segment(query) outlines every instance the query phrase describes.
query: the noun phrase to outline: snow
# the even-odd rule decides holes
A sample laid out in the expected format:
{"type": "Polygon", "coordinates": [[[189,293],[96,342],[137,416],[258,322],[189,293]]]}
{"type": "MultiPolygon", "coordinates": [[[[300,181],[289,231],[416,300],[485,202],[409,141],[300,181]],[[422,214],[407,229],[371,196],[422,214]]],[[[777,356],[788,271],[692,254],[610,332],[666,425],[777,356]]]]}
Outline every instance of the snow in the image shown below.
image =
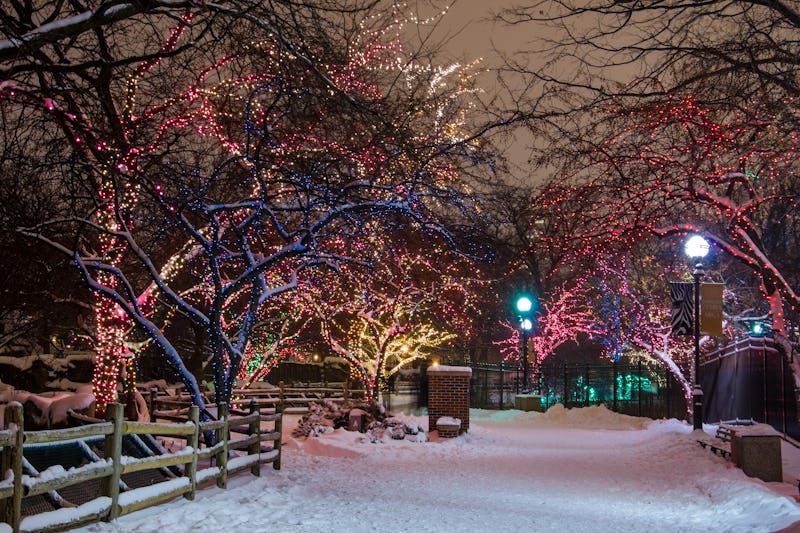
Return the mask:
{"type": "MultiPolygon", "coordinates": [[[[339,429],[314,438],[289,438],[297,417],[286,417],[281,471],[263,468],[260,479],[244,474],[229,479],[227,491],[215,487],[200,489],[194,502],[178,498],[161,506],[138,511],[109,523],[97,523],[74,531],[82,532],[237,531],[338,532],[540,531],[757,532],[776,531],[800,521],[800,507],[795,500],[797,475],[800,471],[800,451],[788,445],[784,450],[786,483],[767,483],[748,477],[731,463],[699,447],[690,425],[676,420],[655,421],[615,414],[602,407],[567,410],[555,405],[547,413],[471,410],[469,432],[453,439],[439,439],[431,432],[429,442],[389,439],[373,444],[361,434],[339,429]]],[[[407,417],[426,428],[427,417],[407,417]]],[[[712,437],[716,428],[708,425],[705,431],[712,437]]]]}
{"type": "Polygon", "coordinates": [[[435,373],[450,374],[462,374],[467,376],[471,375],[472,371],[471,367],[464,367],[440,365],[434,365],[427,368],[427,372],[437,374],[435,373]]]}
{"type": "Polygon", "coordinates": [[[460,426],[461,424],[461,419],[446,416],[438,417],[437,423],[437,427],[445,427],[460,426]]]}
{"type": "Polygon", "coordinates": [[[757,424],[736,426],[734,430],[736,435],[744,437],[749,436],[779,436],[782,434],[771,426],[766,424],[762,424],[757,424]]]}
{"type": "Polygon", "coordinates": [[[75,521],[87,516],[103,513],[110,507],[111,502],[110,498],[104,497],[100,497],[78,506],[70,508],[64,508],[31,516],[24,517],[21,522],[20,526],[20,530],[25,531],[39,530],[46,529],[55,525],[64,523],[71,520],[75,521]]]}
{"type": "Polygon", "coordinates": [[[200,470],[198,470],[196,476],[196,481],[198,485],[199,485],[209,480],[214,479],[221,473],[219,467],[210,467],[200,470]]]}
{"type": "Polygon", "coordinates": [[[94,402],[94,395],[90,392],[49,392],[38,394],[8,388],[0,391],[0,423],[3,422],[6,404],[11,401],[16,401],[22,404],[30,404],[34,409],[26,408],[29,417],[37,426],[49,428],[58,425],[63,425],[67,423],[69,411],[79,411],[89,408],[94,402]]]}
{"type": "Polygon", "coordinates": [[[259,457],[256,455],[244,455],[246,456],[241,456],[230,459],[227,464],[227,468],[230,470],[235,470],[254,465],[259,461],[259,457]]]}
{"type": "Polygon", "coordinates": [[[60,398],[68,397],[71,393],[59,392],[47,396],[43,395],[31,394],[26,398],[26,403],[30,402],[32,404],[36,407],[38,411],[29,411],[32,419],[36,424],[43,426],[48,427],[48,413],[53,402],[60,398]]]}
{"type": "Polygon", "coordinates": [[[7,489],[13,487],[14,481],[14,475],[13,470],[9,469],[5,472],[0,472],[0,474],[4,476],[0,481],[0,489],[7,489]]]}
{"type": "Polygon", "coordinates": [[[180,489],[188,489],[190,485],[190,480],[186,477],[180,477],[156,484],[131,490],[126,492],[120,493],[119,498],[119,505],[126,506],[161,496],[180,489]]]}
{"type": "MultiPolygon", "coordinates": [[[[154,460],[153,456],[147,456],[139,458],[130,456],[123,456],[120,457],[120,464],[125,465],[144,463],[148,463],[154,460]]],[[[191,457],[195,450],[190,446],[186,446],[175,452],[170,453],[163,456],[176,457],[191,457]]]]}
{"type": "Polygon", "coordinates": [[[47,415],[51,425],[67,422],[69,411],[78,411],[89,408],[95,400],[93,393],[74,393],[66,396],[55,399],[50,405],[47,411],[47,415]]]}
{"type": "Polygon", "coordinates": [[[22,475],[22,484],[33,490],[40,485],[48,483],[53,480],[57,480],[65,479],[88,472],[92,472],[101,470],[113,464],[111,460],[102,460],[89,463],[79,467],[73,467],[66,469],[61,465],[55,465],[51,466],[34,476],[22,475]]]}

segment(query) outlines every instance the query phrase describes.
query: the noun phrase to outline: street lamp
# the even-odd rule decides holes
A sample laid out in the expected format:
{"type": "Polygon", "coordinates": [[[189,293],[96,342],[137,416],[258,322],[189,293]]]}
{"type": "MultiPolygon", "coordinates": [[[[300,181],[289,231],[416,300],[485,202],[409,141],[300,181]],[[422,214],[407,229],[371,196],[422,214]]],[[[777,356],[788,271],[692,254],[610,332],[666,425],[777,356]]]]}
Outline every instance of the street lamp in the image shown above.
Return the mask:
{"type": "Polygon", "coordinates": [[[529,392],[529,384],[530,378],[529,374],[528,351],[527,345],[529,333],[533,328],[533,322],[532,320],[534,303],[532,297],[525,295],[518,295],[515,301],[515,307],[519,322],[522,339],[521,354],[520,356],[523,369],[523,393],[529,392]]]}
{"type": "Polygon", "coordinates": [[[700,351],[699,347],[700,329],[700,281],[704,273],[702,261],[709,251],[709,244],[701,235],[694,235],[685,243],[685,252],[688,257],[696,261],[693,272],[694,318],[693,316],[694,350],[693,381],[692,401],[693,405],[693,429],[702,429],[703,417],[703,394],[699,379],[699,359],[700,351]]]}

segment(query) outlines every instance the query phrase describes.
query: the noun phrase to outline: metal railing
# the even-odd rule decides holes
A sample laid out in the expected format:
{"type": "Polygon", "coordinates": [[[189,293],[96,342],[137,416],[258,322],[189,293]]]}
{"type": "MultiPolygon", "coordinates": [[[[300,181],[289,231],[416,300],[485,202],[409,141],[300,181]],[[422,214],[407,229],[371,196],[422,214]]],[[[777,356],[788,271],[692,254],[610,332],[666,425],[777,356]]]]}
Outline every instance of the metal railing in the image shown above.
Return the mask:
{"type": "MultiPolygon", "coordinates": [[[[680,383],[665,369],[655,368],[642,364],[626,364],[609,362],[604,364],[552,364],[538,366],[532,373],[531,383],[533,391],[542,396],[543,407],[547,407],[559,403],[568,408],[603,404],[612,411],[638,416],[654,418],[687,418],[687,403],[680,383]]],[[[471,385],[471,407],[501,409],[513,407],[515,396],[523,390],[523,372],[518,366],[501,363],[469,363],[473,370],[471,385]]]]}

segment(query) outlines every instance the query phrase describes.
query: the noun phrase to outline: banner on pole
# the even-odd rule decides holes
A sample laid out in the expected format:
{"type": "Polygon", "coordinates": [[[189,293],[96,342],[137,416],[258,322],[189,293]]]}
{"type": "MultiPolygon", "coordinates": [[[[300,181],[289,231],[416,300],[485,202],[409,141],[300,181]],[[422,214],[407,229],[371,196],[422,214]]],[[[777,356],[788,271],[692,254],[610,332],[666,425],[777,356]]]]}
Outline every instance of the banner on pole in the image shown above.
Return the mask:
{"type": "Polygon", "coordinates": [[[700,329],[702,333],[709,335],[721,336],[723,332],[722,328],[723,316],[723,291],[724,285],[716,283],[703,283],[700,290],[701,302],[700,325],[700,329]]]}
{"type": "Polygon", "coordinates": [[[672,312],[672,335],[693,335],[693,284],[690,282],[671,282],[672,312]]]}

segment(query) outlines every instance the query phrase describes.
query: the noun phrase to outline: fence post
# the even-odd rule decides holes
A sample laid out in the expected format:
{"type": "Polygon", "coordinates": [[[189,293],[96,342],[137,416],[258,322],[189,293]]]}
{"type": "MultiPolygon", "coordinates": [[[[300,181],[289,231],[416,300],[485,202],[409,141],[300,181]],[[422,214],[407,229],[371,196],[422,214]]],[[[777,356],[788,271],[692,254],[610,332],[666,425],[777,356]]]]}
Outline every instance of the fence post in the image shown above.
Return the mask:
{"type": "Polygon", "coordinates": [[[489,373],[488,368],[484,366],[482,369],[483,377],[483,388],[480,408],[487,409],[491,407],[490,404],[489,383],[488,377],[489,373]]]}
{"type": "Polygon", "coordinates": [[[763,365],[763,394],[762,392],[763,400],[763,423],[769,424],[767,404],[768,377],[767,360],[767,355],[766,344],[762,339],[761,347],[762,351],[763,365]]]}
{"type": "Polygon", "coordinates": [[[2,465],[0,472],[3,475],[10,470],[13,476],[13,492],[12,497],[0,503],[0,521],[6,522],[11,526],[14,533],[20,533],[22,490],[22,475],[24,428],[23,409],[21,404],[15,400],[7,404],[4,417],[4,425],[6,429],[14,431],[11,444],[3,449],[2,460],[2,465]]]}
{"type": "Polygon", "coordinates": [[[642,396],[641,392],[642,390],[641,386],[642,380],[642,363],[640,359],[637,363],[637,371],[638,375],[637,384],[637,388],[638,394],[637,392],[638,411],[637,416],[642,417],[642,396]]]}
{"type": "Polygon", "coordinates": [[[123,431],[123,408],[122,404],[114,402],[107,405],[106,412],[106,420],[111,421],[113,425],[113,429],[112,433],[108,434],[105,439],[104,454],[106,460],[112,461],[113,470],[110,476],[103,478],[102,493],[111,499],[110,511],[104,520],[109,521],[116,519],[119,515],[119,508],[118,504],[120,488],[122,443],[123,431]]]}
{"type": "Polygon", "coordinates": [[[589,369],[588,365],[585,365],[585,369],[584,378],[585,386],[584,405],[589,407],[590,403],[590,392],[589,369]]]}
{"type": "Polygon", "coordinates": [[[190,482],[190,487],[188,492],[184,494],[184,498],[190,500],[194,500],[197,486],[197,470],[199,447],[199,407],[196,405],[191,405],[189,411],[189,421],[194,425],[194,430],[191,436],[189,444],[193,448],[192,459],[188,466],[187,476],[190,482]]]}
{"type": "Polygon", "coordinates": [[[500,373],[499,371],[500,377],[499,387],[500,397],[500,402],[499,409],[503,411],[504,401],[504,363],[501,359],[500,364],[500,373]]]}
{"type": "Polygon", "coordinates": [[[564,396],[563,399],[563,404],[565,408],[569,408],[568,401],[568,375],[567,364],[566,361],[563,365],[563,392],[564,396]]]}
{"type": "MultiPolygon", "coordinates": [[[[349,398],[349,376],[345,381],[343,385],[343,400],[346,404],[349,398]]],[[[282,386],[282,381],[281,384],[282,386]]]]}
{"type": "MultiPolygon", "coordinates": [[[[256,436],[257,438],[254,443],[250,444],[248,451],[249,455],[260,455],[261,442],[260,419],[260,412],[255,398],[251,398],[249,408],[250,414],[259,413],[259,417],[254,421],[249,423],[249,431],[250,437],[256,436]]],[[[258,461],[252,465],[250,470],[252,475],[256,476],[260,476],[260,456],[258,461]]]]}
{"type": "Polygon", "coordinates": [[[612,364],[613,376],[612,390],[613,392],[613,411],[618,413],[618,371],[617,360],[614,360],[612,364]]]}
{"type": "Polygon", "coordinates": [[[781,400],[781,425],[784,436],[787,434],[787,408],[786,385],[785,368],[786,362],[784,356],[779,352],[780,375],[781,389],[780,402],[781,400]]]}
{"type": "Polygon", "coordinates": [[[158,391],[157,387],[151,387],[149,391],[148,407],[149,413],[149,421],[154,422],[156,421],[154,413],[157,406],[156,400],[158,391]]]}
{"type": "Polygon", "coordinates": [[[217,455],[217,464],[220,470],[220,474],[216,483],[219,488],[225,489],[227,484],[227,465],[228,455],[229,427],[228,406],[224,404],[218,404],[218,417],[224,422],[222,427],[217,432],[217,443],[222,442],[222,446],[217,455]]]}
{"type": "Polygon", "coordinates": [[[273,464],[273,469],[280,470],[281,466],[281,458],[282,454],[281,450],[282,444],[282,422],[283,406],[279,403],[276,409],[275,431],[278,435],[278,439],[273,442],[273,447],[277,452],[277,457],[273,464]]]}
{"type": "Polygon", "coordinates": [[[279,385],[279,405],[282,413],[284,406],[284,382],[280,380],[279,385]]]}

